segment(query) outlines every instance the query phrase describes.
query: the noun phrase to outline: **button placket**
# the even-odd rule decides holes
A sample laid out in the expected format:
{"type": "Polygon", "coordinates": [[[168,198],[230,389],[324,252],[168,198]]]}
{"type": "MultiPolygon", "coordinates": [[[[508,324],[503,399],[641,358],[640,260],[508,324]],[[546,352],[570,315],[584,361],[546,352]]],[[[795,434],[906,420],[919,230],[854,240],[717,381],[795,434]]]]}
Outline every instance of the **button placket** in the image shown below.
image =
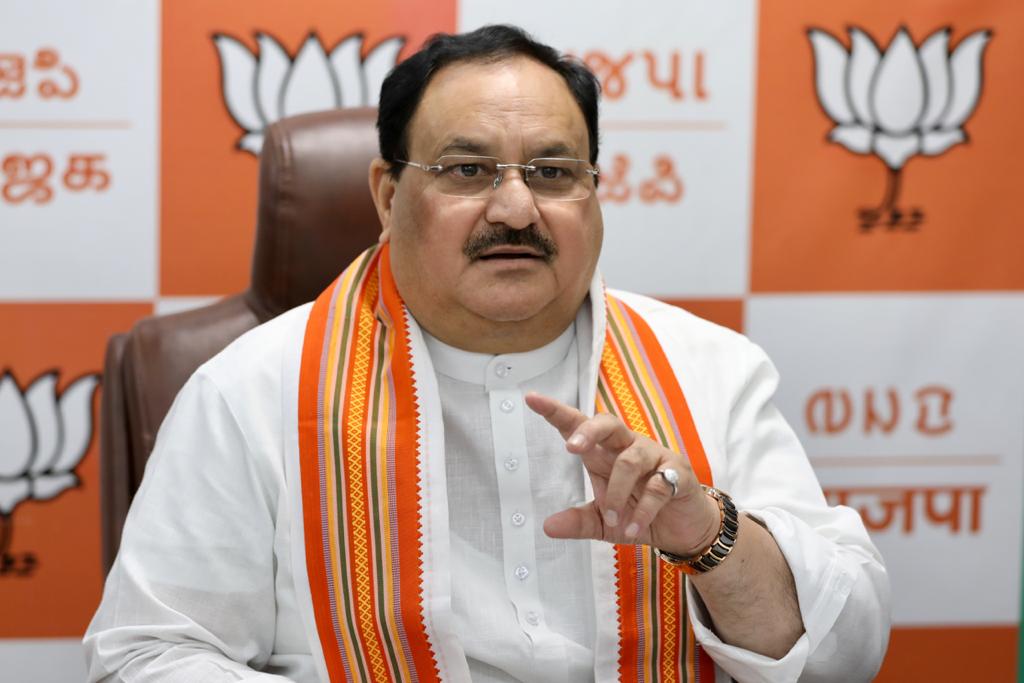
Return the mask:
{"type": "MultiPolygon", "coordinates": [[[[520,616],[520,626],[529,634],[536,634],[542,623],[538,582],[536,578],[536,552],[533,522],[533,506],[527,450],[524,416],[525,407],[520,389],[516,386],[510,388],[493,388],[488,391],[498,486],[500,513],[502,521],[502,558],[507,593],[520,616]],[[529,613],[534,615],[533,621],[526,617],[529,613]]],[[[498,363],[493,368],[494,375],[499,376],[498,370],[509,366],[498,363]]]]}

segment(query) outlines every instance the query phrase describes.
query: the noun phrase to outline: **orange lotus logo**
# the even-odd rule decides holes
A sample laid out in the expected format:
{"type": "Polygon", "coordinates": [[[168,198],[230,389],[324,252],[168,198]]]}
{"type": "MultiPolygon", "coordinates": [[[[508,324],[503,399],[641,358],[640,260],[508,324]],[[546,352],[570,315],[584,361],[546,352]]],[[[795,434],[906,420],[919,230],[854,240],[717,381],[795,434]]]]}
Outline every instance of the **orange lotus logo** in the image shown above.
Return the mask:
{"type": "Polygon", "coordinates": [[[56,390],[58,379],[56,371],[39,375],[23,393],[11,373],[7,372],[0,377],[0,575],[9,573],[24,574],[24,568],[35,566],[35,558],[30,555],[15,558],[9,552],[13,535],[13,513],[20,504],[28,500],[43,501],[50,500],[80,483],[75,470],[91,443],[93,425],[92,397],[99,380],[97,374],[90,374],[76,380],[59,395],[56,390]]]}
{"type": "Polygon", "coordinates": [[[906,163],[915,155],[937,156],[968,139],[963,127],[976,108],[982,89],[982,55],[992,33],[986,30],[974,32],[965,38],[950,53],[948,29],[937,30],[916,47],[905,27],[901,28],[883,52],[867,33],[857,28],[849,28],[850,50],[829,33],[818,29],[808,31],[815,62],[815,83],[819,104],[835,125],[827,136],[829,140],[857,154],[877,156],[887,167],[887,188],[880,206],[860,209],[861,228],[868,230],[882,223],[890,228],[915,229],[924,219],[924,212],[918,207],[904,209],[899,206],[900,175],[906,163]]]}
{"type": "Polygon", "coordinates": [[[376,106],[383,79],[394,66],[406,39],[397,37],[382,41],[364,54],[363,35],[357,34],[346,37],[328,51],[316,34],[310,34],[293,59],[278,41],[266,33],[256,33],[257,53],[253,54],[242,42],[230,36],[218,34],[213,38],[220,59],[223,97],[228,110],[235,121],[244,131],[237,143],[238,148],[259,155],[266,126],[283,117],[314,111],[343,107],[376,106]]]}

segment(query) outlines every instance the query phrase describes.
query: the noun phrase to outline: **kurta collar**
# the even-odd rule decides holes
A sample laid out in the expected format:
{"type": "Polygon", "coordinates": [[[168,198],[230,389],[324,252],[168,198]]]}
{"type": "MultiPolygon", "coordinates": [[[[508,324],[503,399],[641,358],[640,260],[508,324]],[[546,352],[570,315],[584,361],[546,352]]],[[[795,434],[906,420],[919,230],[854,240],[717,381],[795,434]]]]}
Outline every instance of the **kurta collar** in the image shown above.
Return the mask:
{"type": "Polygon", "coordinates": [[[423,336],[436,372],[457,380],[484,386],[489,390],[513,387],[551,370],[566,358],[576,335],[575,321],[553,341],[537,349],[526,352],[494,355],[470,352],[448,345],[423,330],[423,336]]]}

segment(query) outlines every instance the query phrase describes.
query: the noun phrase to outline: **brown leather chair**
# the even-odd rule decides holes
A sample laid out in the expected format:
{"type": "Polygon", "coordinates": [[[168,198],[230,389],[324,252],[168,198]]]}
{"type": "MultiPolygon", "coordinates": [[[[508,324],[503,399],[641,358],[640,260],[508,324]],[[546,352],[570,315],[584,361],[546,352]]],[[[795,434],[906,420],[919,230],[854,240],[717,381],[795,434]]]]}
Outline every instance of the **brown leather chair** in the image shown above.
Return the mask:
{"type": "Polygon", "coordinates": [[[314,299],[356,255],[375,242],[380,227],[368,187],[367,174],[370,161],[378,155],[375,128],[375,108],[323,111],[284,119],[267,128],[260,164],[258,216],[250,287],[245,291],[203,308],[140,320],[129,333],[116,335],[108,343],[104,369],[100,443],[102,546],[104,570],[108,570],[117,552],[125,516],[140,481],[158,429],[178,391],[197,368],[240,335],[287,310],[314,299]]]}

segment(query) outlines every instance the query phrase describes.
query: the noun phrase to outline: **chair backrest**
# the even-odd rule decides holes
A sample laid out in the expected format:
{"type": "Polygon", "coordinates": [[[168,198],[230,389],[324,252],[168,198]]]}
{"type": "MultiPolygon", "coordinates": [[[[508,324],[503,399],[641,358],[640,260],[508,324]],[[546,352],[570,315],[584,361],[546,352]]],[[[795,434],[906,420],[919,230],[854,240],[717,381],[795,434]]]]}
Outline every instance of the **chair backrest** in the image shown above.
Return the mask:
{"type": "Polygon", "coordinates": [[[367,173],[370,161],[378,155],[375,127],[376,109],[364,108],[312,113],[283,119],[268,127],[260,160],[259,203],[250,288],[204,308],[139,320],[129,333],[114,336],[108,344],[104,368],[100,448],[102,528],[104,569],[109,569],[118,549],[122,527],[130,502],[138,487],[158,429],[178,391],[197,368],[241,334],[291,308],[313,300],[355,256],[375,242],[380,228],[369,190],[367,173]]]}

